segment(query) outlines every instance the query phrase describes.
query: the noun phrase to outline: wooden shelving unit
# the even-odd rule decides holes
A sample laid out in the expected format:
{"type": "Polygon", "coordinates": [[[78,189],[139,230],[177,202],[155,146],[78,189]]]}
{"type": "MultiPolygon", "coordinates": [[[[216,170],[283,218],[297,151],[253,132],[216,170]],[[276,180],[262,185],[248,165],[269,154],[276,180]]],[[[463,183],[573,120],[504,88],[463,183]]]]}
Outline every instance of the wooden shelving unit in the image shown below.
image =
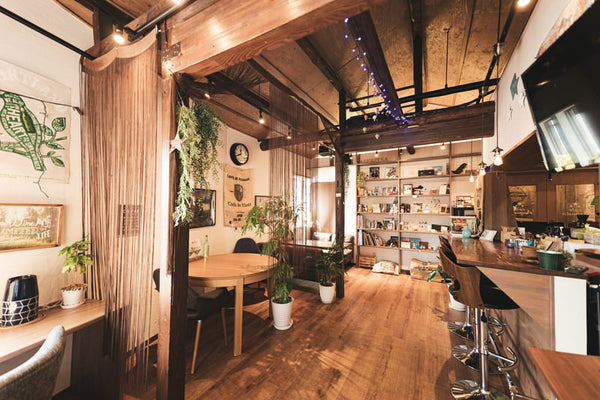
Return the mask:
{"type": "MultiPolygon", "coordinates": [[[[357,212],[357,252],[359,256],[375,257],[379,260],[390,260],[400,263],[405,270],[416,253],[427,259],[422,261],[435,261],[435,254],[440,241],[437,236],[444,232],[430,230],[432,225],[446,226],[450,231],[452,223],[452,210],[456,202],[456,196],[474,196],[475,184],[468,181],[469,172],[477,166],[481,160],[481,142],[471,151],[470,143],[447,144],[445,150],[441,150],[440,146],[430,146],[418,148],[415,154],[411,155],[398,150],[380,151],[377,159],[371,154],[362,154],[357,157],[357,174],[361,172],[365,173],[364,193],[357,192],[357,212]],[[406,240],[409,234],[414,243],[427,243],[427,249],[401,247],[401,241],[406,240]],[[424,194],[405,194],[403,185],[412,185],[408,190],[419,186],[423,187],[424,194]],[[430,212],[399,212],[402,209],[415,207],[415,202],[417,207],[430,210],[430,212]],[[460,175],[451,173],[463,162],[467,163],[460,175]],[[398,194],[386,195],[369,195],[369,193],[381,193],[384,189],[398,194]],[[420,170],[434,170],[435,175],[419,175],[420,170]],[[394,243],[398,246],[389,246],[373,245],[373,243],[394,243]],[[394,212],[373,212],[371,208],[391,210],[394,212]],[[396,251],[392,258],[391,250],[396,251]],[[385,228],[390,225],[393,229],[385,228]],[[440,192],[445,188],[446,192],[440,192]]],[[[457,216],[454,218],[471,218],[457,216]]]]}

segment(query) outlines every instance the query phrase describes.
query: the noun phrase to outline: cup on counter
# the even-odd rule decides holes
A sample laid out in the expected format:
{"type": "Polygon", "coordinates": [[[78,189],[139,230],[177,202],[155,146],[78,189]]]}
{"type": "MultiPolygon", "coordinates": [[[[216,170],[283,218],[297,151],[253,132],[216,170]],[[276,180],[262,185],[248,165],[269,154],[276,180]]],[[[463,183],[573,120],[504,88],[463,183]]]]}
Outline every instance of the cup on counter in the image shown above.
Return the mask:
{"type": "Polygon", "coordinates": [[[555,251],[549,251],[537,250],[538,259],[540,264],[540,268],[547,270],[562,270],[562,253],[555,251]]]}

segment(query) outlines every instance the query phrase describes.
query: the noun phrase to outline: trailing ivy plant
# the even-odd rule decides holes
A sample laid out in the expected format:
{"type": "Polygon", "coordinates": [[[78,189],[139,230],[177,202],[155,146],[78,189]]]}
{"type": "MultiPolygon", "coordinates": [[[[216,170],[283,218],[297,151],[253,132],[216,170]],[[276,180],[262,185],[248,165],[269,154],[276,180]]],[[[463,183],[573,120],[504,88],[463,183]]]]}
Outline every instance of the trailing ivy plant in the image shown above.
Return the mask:
{"type": "Polygon", "coordinates": [[[222,166],[218,160],[218,151],[222,146],[219,136],[221,125],[221,121],[207,105],[196,101],[191,108],[181,104],[178,110],[178,122],[177,133],[181,141],[180,161],[180,177],[175,209],[173,216],[175,226],[180,224],[185,225],[191,221],[191,206],[193,200],[192,179],[197,189],[209,190],[209,183],[207,179],[211,174],[217,179],[222,166]]]}
{"type": "Polygon", "coordinates": [[[293,231],[297,218],[297,213],[293,206],[288,203],[288,201],[280,197],[273,197],[259,205],[254,206],[249,212],[245,223],[243,227],[243,233],[253,231],[260,236],[268,231],[270,237],[263,246],[263,253],[273,256],[276,260],[273,272],[273,291],[271,295],[272,301],[278,303],[287,303],[290,299],[289,295],[292,289],[293,281],[293,268],[288,259],[288,254],[286,250],[283,246],[284,242],[291,239],[293,231]]]}

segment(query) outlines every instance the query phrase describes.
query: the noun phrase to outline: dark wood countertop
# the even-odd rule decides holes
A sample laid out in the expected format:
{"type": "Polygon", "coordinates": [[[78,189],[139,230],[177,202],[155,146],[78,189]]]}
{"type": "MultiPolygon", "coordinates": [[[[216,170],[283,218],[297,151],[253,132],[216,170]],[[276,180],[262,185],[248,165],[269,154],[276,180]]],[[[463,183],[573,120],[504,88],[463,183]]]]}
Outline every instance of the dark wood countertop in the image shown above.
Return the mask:
{"type": "Polygon", "coordinates": [[[574,274],[563,271],[553,271],[541,269],[536,261],[527,261],[521,254],[519,248],[507,248],[504,244],[497,242],[486,241],[470,238],[466,239],[462,238],[451,238],[451,245],[456,255],[459,264],[508,270],[542,275],[557,276],[579,279],[587,279],[587,274],[574,274]]]}

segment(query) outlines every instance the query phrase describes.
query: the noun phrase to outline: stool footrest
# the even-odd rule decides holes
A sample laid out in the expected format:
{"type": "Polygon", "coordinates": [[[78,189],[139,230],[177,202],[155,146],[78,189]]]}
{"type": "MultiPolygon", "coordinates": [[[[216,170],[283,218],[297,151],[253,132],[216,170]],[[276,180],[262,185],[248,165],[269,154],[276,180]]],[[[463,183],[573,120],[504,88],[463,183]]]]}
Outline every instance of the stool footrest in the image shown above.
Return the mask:
{"type": "Polygon", "coordinates": [[[452,385],[451,390],[452,395],[455,399],[494,400],[504,397],[505,398],[510,398],[507,396],[497,389],[490,387],[487,391],[483,391],[479,383],[471,380],[459,380],[452,385]]]}
{"type": "MultiPolygon", "coordinates": [[[[457,345],[452,347],[452,353],[453,357],[466,366],[476,371],[480,371],[479,362],[480,358],[479,353],[473,346],[463,345],[457,345]]],[[[488,373],[492,375],[497,375],[501,374],[498,368],[499,366],[497,361],[492,358],[488,358],[488,373]]]]}
{"type": "Polygon", "coordinates": [[[474,341],[474,330],[472,326],[468,325],[464,322],[448,322],[448,330],[452,333],[466,340],[470,341],[474,341]]]}

